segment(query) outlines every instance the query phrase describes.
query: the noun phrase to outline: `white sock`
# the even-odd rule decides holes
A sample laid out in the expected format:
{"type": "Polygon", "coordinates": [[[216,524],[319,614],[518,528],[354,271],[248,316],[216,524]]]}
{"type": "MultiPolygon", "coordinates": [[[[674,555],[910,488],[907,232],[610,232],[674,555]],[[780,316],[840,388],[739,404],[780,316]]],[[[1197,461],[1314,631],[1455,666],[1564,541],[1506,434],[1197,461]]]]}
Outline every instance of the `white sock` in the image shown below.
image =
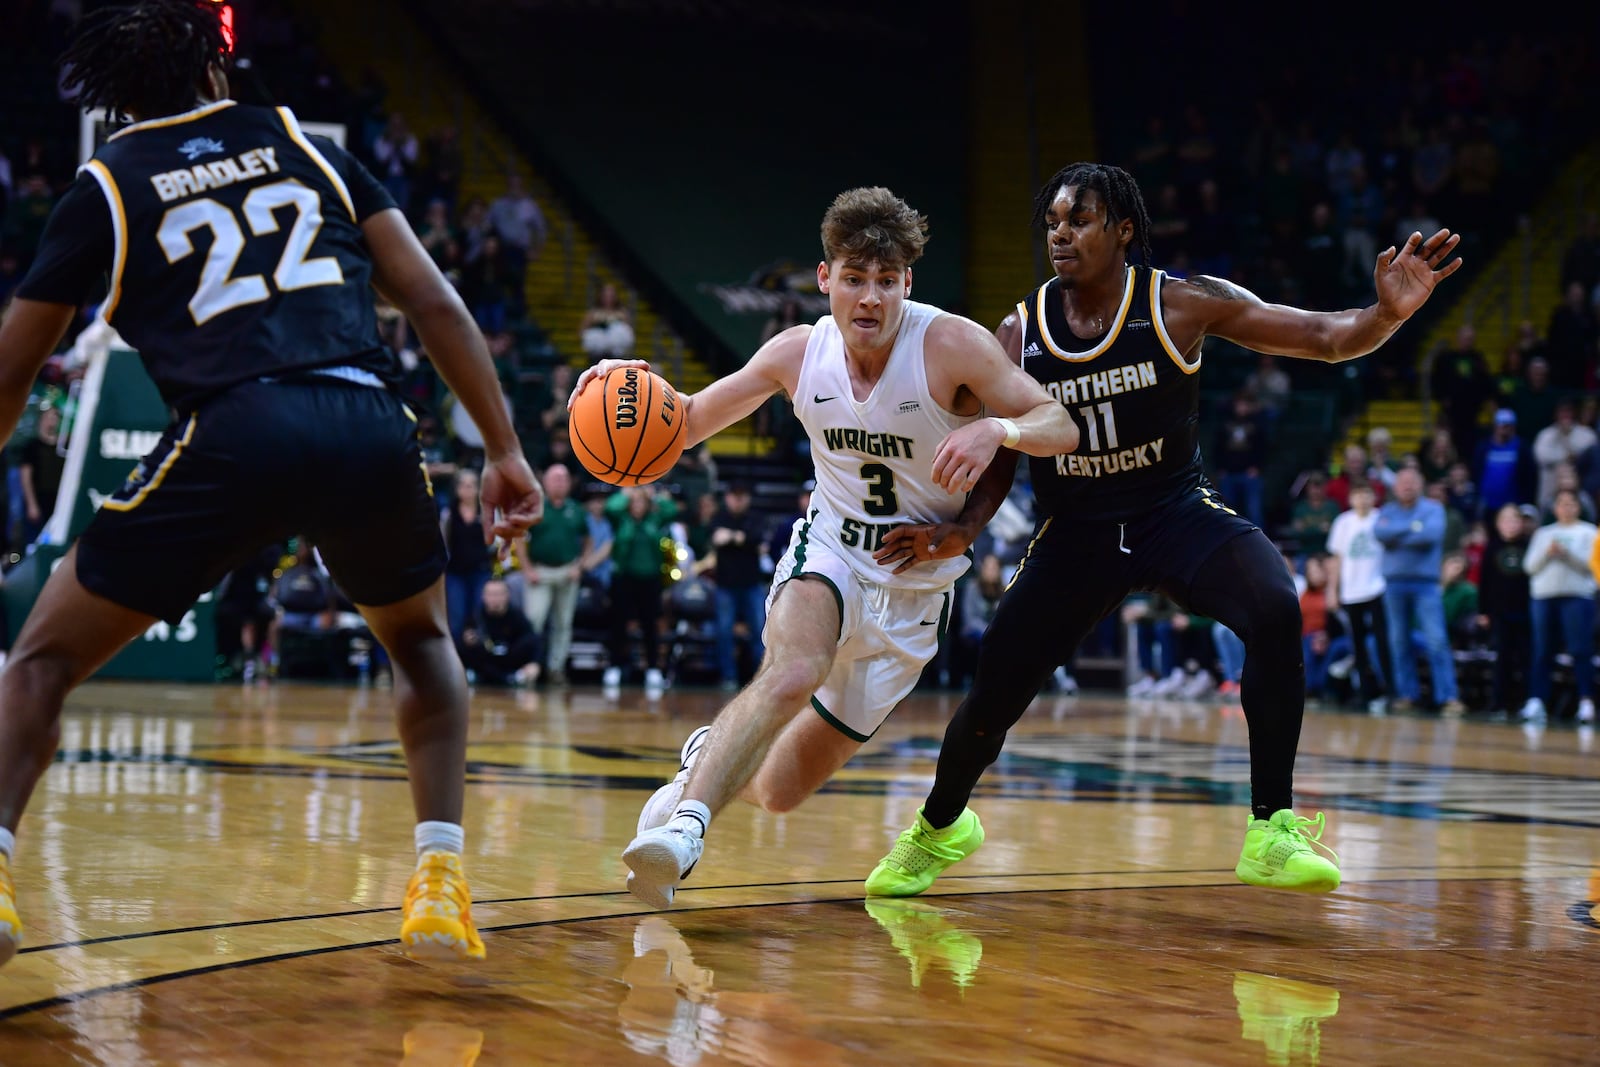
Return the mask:
{"type": "Polygon", "coordinates": [[[0,827],[0,854],[3,854],[8,860],[12,858],[14,854],[15,842],[14,834],[10,831],[0,827]]]}
{"type": "Polygon", "coordinates": [[[440,821],[424,821],[417,824],[414,833],[415,846],[419,855],[429,851],[443,851],[459,854],[464,851],[464,828],[458,824],[440,821]]]}
{"type": "Polygon", "coordinates": [[[667,827],[700,838],[704,837],[711,818],[709,808],[701,802],[690,800],[682,800],[679,804],[673,818],[667,823],[667,827]]]}

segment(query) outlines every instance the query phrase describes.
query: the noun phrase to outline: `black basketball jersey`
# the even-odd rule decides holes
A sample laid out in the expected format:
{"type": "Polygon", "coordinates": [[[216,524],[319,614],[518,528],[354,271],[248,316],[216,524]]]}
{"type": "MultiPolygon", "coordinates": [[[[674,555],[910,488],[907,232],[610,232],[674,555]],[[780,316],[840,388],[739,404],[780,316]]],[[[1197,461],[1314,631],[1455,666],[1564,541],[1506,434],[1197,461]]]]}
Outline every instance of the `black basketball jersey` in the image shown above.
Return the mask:
{"type": "Polygon", "coordinates": [[[18,292],[24,297],[76,304],[87,298],[95,278],[106,277],[105,318],[137,352],[168,403],[181,411],[240,381],[333,365],[352,365],[391,378],[396,364],[376,332],[371,260],[358,223],[394,202],[360,163],[326,139],[307,136],[289,109],[246,106],[225,99],[182,114],[136,123],[115,133],[83,168],[49,221],[36,263],[18,292]]]}
{"type": "Polygon", "coordinates": [[[1072,413],[1080,429],[1079,447],[1073,454],[1030,458],[1030,472],[1039,514],[1123,522],[1208,483],[1204,474],[1198,445],[1199,353],[1189,363],[1169,338],[1161,315],[1160,294],[1166,273],[1146,267],[1130,267],[1116,321],[1098,343],[1077,340],[1068,327],[1058,278],[1049,281],[1016,306],[1024,327],[1022,367],[1072,413]]]}

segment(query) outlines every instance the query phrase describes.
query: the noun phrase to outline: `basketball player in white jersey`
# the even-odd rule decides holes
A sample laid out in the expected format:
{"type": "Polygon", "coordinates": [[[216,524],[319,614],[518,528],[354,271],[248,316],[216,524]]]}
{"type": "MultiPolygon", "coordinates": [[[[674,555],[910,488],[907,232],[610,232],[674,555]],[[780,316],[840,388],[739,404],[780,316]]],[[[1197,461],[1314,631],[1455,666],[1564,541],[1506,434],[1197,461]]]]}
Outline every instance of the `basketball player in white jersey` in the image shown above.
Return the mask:
{"type": "MultiPolygon", "coordinates": [[[[683,769],[645,805],[636,839],[624,851],[632,894],[658,908],[670,906],[676,887],[699,860],[710,817],[738,795],[775,813],[792,809],[829,779],[864,743],[918,680],[954,610],[952,585],[968,566],[966,557],[920,563],[898,574],[875,558],[887,531],[898,525],[952,519],[1001,445],[1039,457],[1073,451],[1078,430],[1065,409],[1007,357],[989,332],[970,320],[909,300],[913,264],[926,245],[926,219],[884,188],[858,188],[839,195],[823,218],[819,289],[829,297],[830,316],[776,334],[739,370],[686,398],[688,448],[747,417],[781,389],[810,437],[816,482],[811,506],[796,526],[769,593],[765,656],[753,681],[684,745],[683,769]]],[[[647,364],[606,359],[580,375],[572,396],[616,367],[647,364]]]]}

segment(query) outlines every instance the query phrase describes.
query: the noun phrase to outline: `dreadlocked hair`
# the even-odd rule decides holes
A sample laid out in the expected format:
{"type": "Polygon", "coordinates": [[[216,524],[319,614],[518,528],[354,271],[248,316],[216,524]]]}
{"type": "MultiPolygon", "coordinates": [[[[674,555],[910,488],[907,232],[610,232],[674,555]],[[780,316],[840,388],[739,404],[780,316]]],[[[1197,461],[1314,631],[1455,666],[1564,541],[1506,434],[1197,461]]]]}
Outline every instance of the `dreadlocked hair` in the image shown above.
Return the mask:
{"type": "Polygon", "coordinates": [[[1047,211],[1063,186],[1077,186],[1080,195],[1085,188],[1098,192],[1105,206],[1108,227],[1128,218],[1134,225],[1133,240],[1139,250],[1142,263],[1148,266],[1151,260],[1150,235],[1151,224],[1147,209],[1136,181],[1125,169],[1112,165],[1084,162],[1078,162],[1061,169],[1040,188],[1034,200],[1033,227],[1044,228],[1047,211]]]}
{"type": "Polygon", "coordinates": [[[60,58],[64,88],[79,90],[79,104],[86,109],[101,107],[117,119],[135,115],[143,120],[192,110],[207,79],[208,67],[225,63],[227,49],[217,5],[203,0],[142,0],[136,4],[98,9],[84,16],[77,25],[73,41],[60,58]]]}

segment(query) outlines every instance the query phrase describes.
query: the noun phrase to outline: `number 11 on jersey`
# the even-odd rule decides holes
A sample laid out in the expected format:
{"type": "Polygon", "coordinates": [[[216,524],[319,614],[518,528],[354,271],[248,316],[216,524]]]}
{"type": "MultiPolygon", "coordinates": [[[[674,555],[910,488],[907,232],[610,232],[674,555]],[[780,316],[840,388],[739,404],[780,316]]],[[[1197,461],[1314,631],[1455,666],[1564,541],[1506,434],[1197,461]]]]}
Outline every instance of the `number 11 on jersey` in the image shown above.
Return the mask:
{"type": "Polygon", "coordinates": [[[1104,429],[1105,449],[1111,450],[1119,447],[1118,437],[1112,403],[1108,400],[1095,405],[1080,406],[1076,409],[1085,423],[1090,452],[1099,452],[1103,449],[1101,443],[1102,423],[1104,429]],[[1099,416],[1098,421],[1096,415],[1097,411],[1099,416]]]}

